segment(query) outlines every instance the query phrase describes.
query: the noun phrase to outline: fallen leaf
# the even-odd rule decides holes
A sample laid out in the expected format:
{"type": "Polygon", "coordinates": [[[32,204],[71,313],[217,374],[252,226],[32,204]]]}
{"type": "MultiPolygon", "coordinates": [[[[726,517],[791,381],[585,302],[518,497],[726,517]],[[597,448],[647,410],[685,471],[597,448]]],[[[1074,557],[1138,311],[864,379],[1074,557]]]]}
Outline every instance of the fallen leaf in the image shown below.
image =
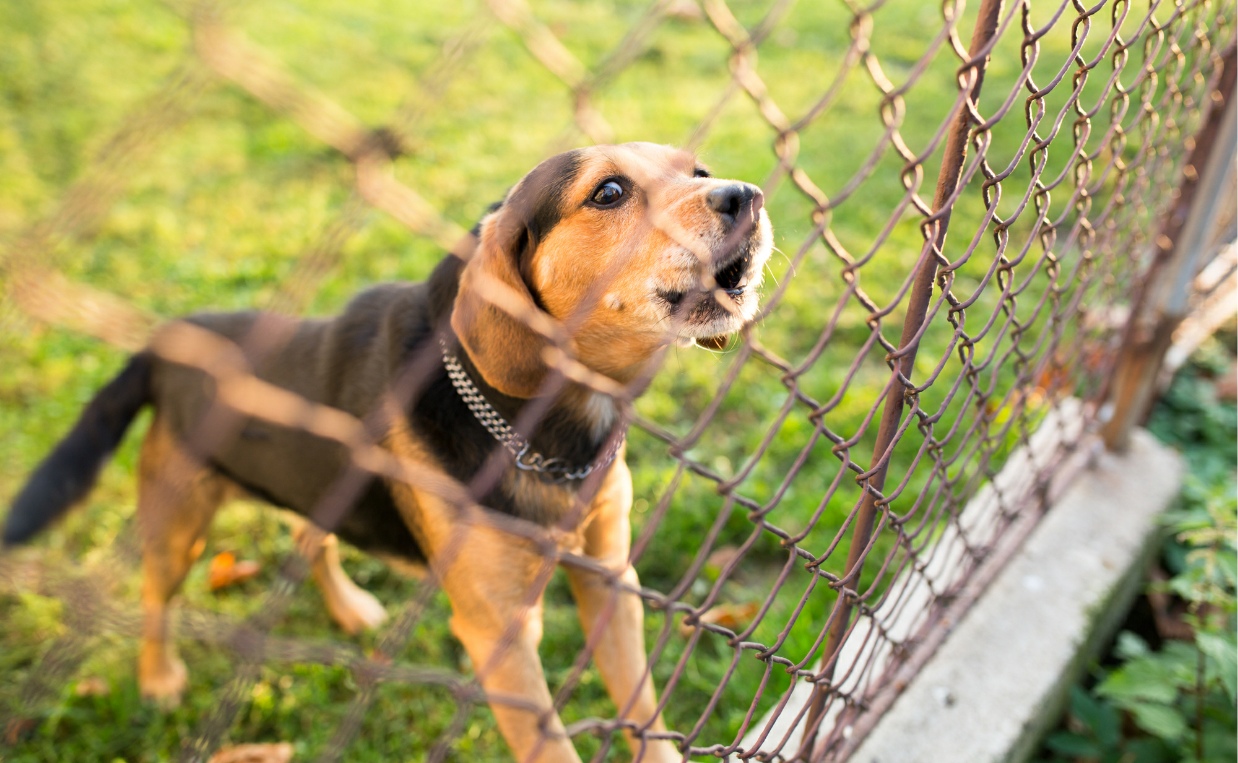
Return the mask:
{"type": "Polygon", "coordinates": [[[1224,374],[1217,378],[1215,385],[1216,393],[1218,398],[1224,401],[1231,402],[1238,400],[1238,361],[1235,361],[1224,374]]]}
{"type": "Polygon", "coordinates": [[[8,745],[15,745],[29,736],[38,725],[38,720],[34,718],[12,718],[6,723],[4,731],[4,742],[8,745]]]}
{"type": "Polygon", "coordinates": [[[715,576],[734,561],[741,553],[738,547],[730,545],[724,545],[713,551],[706,560],[705,568],[714,572],[715,576]]]}
{"type": "Polygon", "coordinates": [[[217,553],[211,560],[208,575],[208,583],[211,591],[217,591],[225,587],[237,584],[255,576],[261,571],[261,565],[254,561],[238,561],[233,553],[229,551],[217,553]]]}
{"type": "Polygon", "coordinates": [[[1187,613],[1186,603],[1166,592],[1163,587],[1169,580],[1169,575],[1158,565],[1151,570],[1150,575],[1153,583],[1146,592],[1146,597],[1152,610],[1154,623],[1157,633],[1162,639],[1191,641],[1194,637],[1194,629],[1183,619],[1187,613]]]}
{"type": "Polygon", "coordinates": [[[77,683],[74,690],[77,697],[88,697],[105,696],[110,693],[110,686],[106,680],[97,676],[90,676],[83,679],[77,683]]]}
{"type": "MultiPolygon", "coordinates": [[[[712,607],[701,615],[696,622],[703,624],[712,624],[727,628],[733,631],[738,631],[751,621],[759,610],[759,604],[755,602],[723,604],[712,607]]],[[[690,623],[686,620],[680,624],[680,633],[685,636],[691,636],[696,629],[696,623],[690,623]]]]}
{"type": "Polygon", "coordinates": [[[288,763],[292,760],[293,748],[289,742],[267,744],[245,744],[222,748],[211,757],[208,763],[288,763]]]}

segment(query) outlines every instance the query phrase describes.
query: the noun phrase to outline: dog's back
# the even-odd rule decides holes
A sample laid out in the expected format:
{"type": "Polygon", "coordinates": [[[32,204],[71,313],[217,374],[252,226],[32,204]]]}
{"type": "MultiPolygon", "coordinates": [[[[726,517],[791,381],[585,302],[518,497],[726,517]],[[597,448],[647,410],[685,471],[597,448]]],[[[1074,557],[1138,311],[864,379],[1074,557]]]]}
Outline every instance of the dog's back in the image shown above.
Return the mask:
{"type": "MultiPolygon", "coordinates": [[[[13,503],[2,533],[4,544],[24,543],[87,496],[102,468],[143,406],[152,405],[168,430],[193,451],[212,407],[214,385],[207,369],[173,363],[147,351],[133,355],[123,370],[97,393],[70,432],[40,464],[13,503]]],[[[283,326],[291,331],[267,353],[256,352],[250,360],[256,377],[314,402],[335,407],[361,418],[371,412],[409,346],[424,339],[429,330],[424,284],[388,284],[368,289],[352,301],[341,316],[330,320],[306,320],[283,326]]],[[[302,431],[245,419],[235,437],[196,456],[249,493],[303,515],[310,514],[349,461],[344,445],[302,431]]],[[[358,503],[363,514],[354,521],[371,531],[378,527],[381,537],[363,545],[417,559],[421,557],[381,486],[375,484],[358,503]]],[[[206,329],[245,348],[252,343],[261,312],[195,314],[169,325],[163,332],[184,323],[206,329]]]]}

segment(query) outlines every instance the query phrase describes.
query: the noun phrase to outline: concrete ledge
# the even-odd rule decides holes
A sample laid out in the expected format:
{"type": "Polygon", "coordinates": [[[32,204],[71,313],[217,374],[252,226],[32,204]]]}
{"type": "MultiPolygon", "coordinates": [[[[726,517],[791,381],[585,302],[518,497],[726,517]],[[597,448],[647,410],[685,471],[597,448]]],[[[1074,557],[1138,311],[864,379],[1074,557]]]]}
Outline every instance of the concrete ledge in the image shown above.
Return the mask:
{"type": "Polygon", "coordinates": [[[1124,456],[1101,454],[1095,467],[1083,473],[1047,513],[1015,557],[1009,562],[849,760],[860,763],[1020,763],[1034,752],[1037,741],[1062,712],[1070,689],[1098,648],[1110,637],[1138,591],[1147,562],[1157,549],[1157,517],[1178,493],[1182,469],[1179,456],[1140,431],[1124,456]]]}

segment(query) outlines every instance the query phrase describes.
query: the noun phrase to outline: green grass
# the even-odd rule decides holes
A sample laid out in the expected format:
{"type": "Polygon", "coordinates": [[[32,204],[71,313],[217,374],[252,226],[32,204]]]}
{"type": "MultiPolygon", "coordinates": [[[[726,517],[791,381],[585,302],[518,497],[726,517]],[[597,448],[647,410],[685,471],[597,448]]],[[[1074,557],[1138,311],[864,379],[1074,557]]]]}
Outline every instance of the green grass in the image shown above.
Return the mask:
{"type": "MultiPolygon", "coordinates": [[[[126,162],[117,199],[93,224],[54,244],[42,262],[157,316],[267,305],[351,199],[352,168],[341,157],[231,84],[216,80],[188,104],[188,117],[126,162]]],[[[550,150],[584,141],[571,127],[571,102],[563,85],[532,59],[515,33],[493,23],[481,26],[479,43],[437,97],[421,84],[443,48],[488,11],[481,2],[446,3],[310,0],[238,4],[230,20],[299,79],[375,127],[410,106],[408,154],[396,162],[396,175],[463,228],[550,150]]],[[[151,0],[69,0],[0,5],[0,243],[6,251],[36,221],[47,217],[121,124],[185,64],[192,37],[171,7],[151,0]]],[[[199,733],[234,671],[236,658],[224,645],[182,640],[193,683],[183,707],[168,715],[140,704],[133,675],[137,641],[122,626],[82,635],[51,582],[0,591],[0,717],[36,721],[0,760],[164,760],[199,733]],[[48,671],[47,658],[77,644],[84,661],[31,701],[34,680],[48,671]],[[75,696],[78,680],[97,675],[111,687],[104,696],[75,696]]],[[[728,479],[752,465],[736,492],[768,509],[766,521],[789,533],[808,532],[801,547],[822,555],[860,494],[852,472],[843,473],[816,526],[808,524],[844,465],[799,404],[781,421],[789,393],[775,368],[749,361],[688,457],[728,479]],[[816,437],[805,467],[784,485],[789,468],[816,437]],[[778,428],[767,449],[756,450],[769,428],[778,428]]],[[[788,554],[772,533],[757,531],[745,508],[724,503],[713,481],[678,471],[662,441],[638,429],[631,434],[636,534],[653,530],[638,567],[645,586],[665,592],[683,583],[687,603],[700,603],[719,576],[711,567],[685,580],[702,539],[718,524],[717,546],[752,543],[738,574],[720,587],[722,602],[763,601],[788,554]],[[670,505],[656,529],[647,526],[664,496],[670,505]]],[[[0,307],[0,504],[12,495],[93,393],[124,362],[122,351],[71,330],[33,321],[7,300],[0,307]]],[[[707,22],[673,18],[659,27],[632,64],[602,85],[593,102],[621,140],[686,141],[727,88],[729,47],[707,22]]],[[[812,236],[812,204],[785,180],[767,189],[779,253],[769,274],[786,292],[755,335],[773,354],[803,364],[846,291],[840,256],[812,236]]],[[[119,614],[137,612],[137,566],[119,550],[131,539],[135,431],[84,507],[40,539],[32,558],[96,585],[119,614]]],[[[357,683],[347,668],[274,661],[265,663],[225,741],[293,741],[300,760],[321,754],[347,711],[357,683]]],[[[777,105],[793,120],[813,105],[837,75],[851,39],[843,4],[797,3],[759,51],[759,71],[777,105]]],[[[848,369],[870,335],[869,311],[852,299],[842,302],[825,351],[797,381],[799,391],[820,402],[838,398],[820,421],[836,436],[854,437],[890,375],[879,345],[848,369]]],[[[846,79],[833,106],[800,134],[798,164],[832,200],[840,195],[881,139],[880,94],[861,67],[846,79]]],[[[437,246],[371,211],[302,308],[329,315],[358,290],[379,280],[424,278],[441,255],[437,246]]],[[[238,588],[210,594],[200,564],[183,587],[186,608],[238,620],[257,613],[292,543],[275,515],[241,504],[215,522],[206,555],[225,549],[264,563],[264,574],[238,588]]],[[[382,685],[347,760],[419,759],[457,723],[454,698],[429,685],[382,685]]],[[[679,350],[638,406],[640,414],[682,437],[710,402],[737,355],[679,350]]],[[[727,100],[699,152],[717,174],[761,182],[775,174],[774,133],[745,94],[727,100]]],[[[645,9],[643,3],[558,0],[534,4],[534,12],[590,70],[603,61],[645,9]]],[[[902,160],[887,152],[857,191],[830,212],[830,230],[852,258],[864,257],[903,197],[902,160]]],[[[874,14],[872,48],[895,85],[904,83],[941,21],[932,3],[896,0],[874,14]]],[[[673,729],[693,728],[735,655],[725,639],[706,633],[691,651],[665,713],[673,729]]],[[[954,100],[956,58],[943,48],[908,94],[901,135],[913,151],[923,151],[954,100]]],[[[880,306],[893,300],[921,250],[920,217],[905,212],[858,276],[860,288],[880,306]]],[[[695,744],[731,743],[765,676],[765,665],[746,650],[695,744]]],[[[565,681],[583,643],[563,580],[556,578],[547,595],[545,659],[553,688],[565,681]]],[[[447,601],[436,595],[397,661],[466,671],[467,661],[447,630],[447,601]]],[[[303,585],[274,629],[281,637],[342,642],[370,655],[381,635],[348,640],[330,625],[314,591],[303,585]]],[[[1034,243],[1014,275],[1028,286],[1016,308],[1033,338],[1053,325],[1036,304],[1044,295],[1074,294],[1034,243]]],[[[486,709],[473,708],[450,740],[454,760],[502,760],[507,755],[486,709]]],[[[372,559],[348,551],[348,570],[396,613],[422,589],[372,559]]],[[[794,662],[808,660],[834,596],[819,583],[777,654],[794,662]]],[[[810,582],[798,568],[750,640],[769,645],[779,636],[810,582]]],[[[648,640],[671,629],[653,672],[661,688],[689,646],[674,617],[650,611],[648,640]]],[[[566,721],[614,715],[595,670],[588,669],[562,712],[566,721]]],[[[996,109],[1021,67],[1017,40],[1006,39],[995,52],[982,107],[996,109]]],[[[974,235],[983,211],[977,183],[957,205],[947,256],[957,258],[974,235]]],[[[924,410],[942,414],[939,430],[976,417],[986,403],[947,397],[942,383],[922,395],[924,410]]],[[[993,166],[1010,162],[1026,129],[1020,97],[993,135],[993,166]]],[[[997,249],[986,232],[953,286],[962,299],[979,289],[997,249]]],[[[926,336],[915,374],[922,380],[948,355],[952,330],[941,313],[926,336]]],[[[1069,57],[1069,24],[1042,41],[1036,82],[1047,80],[1069,57]]],[[[1031,176],[1025,157],[1005,185],[1001,214],[1010,214],[1031,176]]],[[[1009,364],[976,383],[999,404],[1016,379],[1009,364]]],[[[932,484],[924,463],[892,505],[902,513],[932,484]]],[[[921,440],[914,427],[895,455],[889,486],[901,480],[921,440]]],[[[989,446],[999,455],[1038,415],[1006,406],[1014,427],[989,446]]],[[[968,315],[976,327],[999,305],[991,282],[968,315]]],[[[757,708],[770,708],[790,679],[775,666],[757,708]]],[[[758,23],[770,4],[754,0],[732,4],[743,24],[758,23]]],[[[868,467],[875,424],[850,449],[851,460],[868,467]]],[[[941,148],[927,159],[919,194],[930,198],[941,148]]],[[[956,480],[999,465],[970,459],[950,468],[956,480]]],[[[976,356],[1009,349],[996,330],[978,342],[976,356]]],[[[1025,246],[1031,228],[1022,218],[1011,227],[1011,251],[1025,246]]],[[[1101,279],[1084,296],[1102,303],[1121,295],[1101,279]]],[[[904,313],[897,307],[879,328],[896,343],[904,313]]],[[[1052,118],[1064,105],[1070,77],[1046,101],[1052,118]]],[[[1050,216],[1069,214],[1066,189],[1055,192],[1050,216]]],[[[1069,151],[1054,150],[1049,159],[1053,174],[1069,167],[1069,151]]],[[[941,378],[952,382],[961,364],[947,358],[941,378]]],[[[1079,253],[1057,250],[1069,276],[1079,253]]],[[[598,739],[576,740],[584,756],[600,748],[598,739]]],[[[824,568],[841,573],[844,548],[824,568]]],[[[883,536],[875,553],[889,553],[893,540],[883,536]]],[[[1101,92],[1094,76],[1084,98],[1101,92]]],[[[1060,134],[1069,143],[1072,112],[1060,134]]],[[[619,743],[607,759],[626,758],[619,743]]]]}

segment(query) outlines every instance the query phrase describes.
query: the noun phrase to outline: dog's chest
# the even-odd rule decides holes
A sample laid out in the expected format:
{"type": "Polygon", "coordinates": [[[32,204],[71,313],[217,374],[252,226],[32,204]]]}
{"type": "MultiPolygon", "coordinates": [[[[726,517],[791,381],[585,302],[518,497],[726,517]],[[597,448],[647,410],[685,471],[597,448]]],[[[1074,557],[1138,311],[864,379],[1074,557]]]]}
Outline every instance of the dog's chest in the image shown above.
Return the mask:
{"type": "Polygon", "coordinates": [[[535,474],[509,467],[500,484],[500,488],[503,498],[510,502],[510,507],[492,507],[536,523],[545,526],[575,527],[583,517],[584,507],[577,507],[577,491],[571,487],[574,483],[552,483],[535,474]]]}

